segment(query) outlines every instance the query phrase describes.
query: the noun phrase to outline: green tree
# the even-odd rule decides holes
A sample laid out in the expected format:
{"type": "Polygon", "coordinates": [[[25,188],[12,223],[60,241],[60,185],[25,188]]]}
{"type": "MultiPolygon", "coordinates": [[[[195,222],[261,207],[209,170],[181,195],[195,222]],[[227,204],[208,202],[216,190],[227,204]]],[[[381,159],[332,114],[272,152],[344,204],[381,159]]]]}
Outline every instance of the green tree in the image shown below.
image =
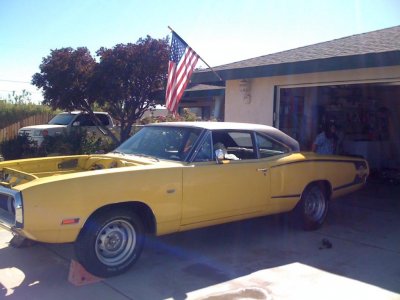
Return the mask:
{"type": "Polygon", "coordinates": [[[66,48],[51,50],[50,55],[44,58],[40,67],[40,73],[33,74],[32,84],[42,89],[44,98],[43,104],[49,105],[54,109],[72,110],[76,109],[89,110],[93,104],[89,99],[87,92],[87,87],[93,73],[96,62],[87,48],[82,47],[75,50],[71,48],[66,48]]]}
{"type": "Polygon", "coordinates": [[[156,97],[163,89],[166,81],[168,64],[169,46],[168,38],[162,39],[154,39],[149,36],[138,40],[135,44],[120,44],[111,49],[102,48],[96,53],[100,57],[100,61],[96,67],[90,93],[93,98],[106,108],[113,118],[119,122],[121,133],[121,141],[125,140],[129,137],[131,130],[133,124],[143,116],[144,112],[155,105],[156,97]]]}
{"type": "MultiPolygon", "coordinates": [[[[52,50],[49,56],[43,58],[39,73],[34,74],[32,84],[43,90],[44,99],[43,104],[50,105],[53,109],[72,110],[80,110],[88,112],[97,125],[102,126],[93,113],[93,107],[97,105],[108,112],[120,125],[120,141],[126,140],[129,136],[133,124],[143,116],[144,112],[155,105],[156,96],[163,90],[167,75],[169,44],[168,38],[162,39],[154,39],[149,36],[139,39],[135,44],[120,44],[111,49],[102,48],[96,52],[101,61],[97,64],[87,48],[83,47],[75,49],[67,48],[52,50]]],[[[108,128],[102,128],[111,136],[114,142],[118,144],[118,140],[108,128]]]]}

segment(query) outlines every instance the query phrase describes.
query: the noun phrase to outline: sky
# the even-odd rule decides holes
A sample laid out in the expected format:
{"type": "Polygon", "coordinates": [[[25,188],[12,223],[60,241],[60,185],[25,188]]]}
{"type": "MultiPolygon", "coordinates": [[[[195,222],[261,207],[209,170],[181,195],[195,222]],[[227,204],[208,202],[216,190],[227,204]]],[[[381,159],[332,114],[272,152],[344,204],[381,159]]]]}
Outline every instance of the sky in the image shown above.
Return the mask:
{"type": "MultiPolygon", "coordinates": [[[[14,90],[18,96],[24,90],[31,93],[33,102],[39,103],[43,98],[40,90],[30,84],[33,74],[40,71],[39,67],[43,58],[49,55],[51,50],[67,47],[87,47],[93,55],[101,47],[111,48],[117,44],[135,43],[138,39],[149,35],[153,38],[163,38],[170,35],[169,25],[212,67],[348,36],[400,25],[400,0],[207,0],[159,0],[65,0],[0,0],[0,99],[6,99],[14,90]]],[[[206,67],[200,60],[197,67],[206,67]]]]}

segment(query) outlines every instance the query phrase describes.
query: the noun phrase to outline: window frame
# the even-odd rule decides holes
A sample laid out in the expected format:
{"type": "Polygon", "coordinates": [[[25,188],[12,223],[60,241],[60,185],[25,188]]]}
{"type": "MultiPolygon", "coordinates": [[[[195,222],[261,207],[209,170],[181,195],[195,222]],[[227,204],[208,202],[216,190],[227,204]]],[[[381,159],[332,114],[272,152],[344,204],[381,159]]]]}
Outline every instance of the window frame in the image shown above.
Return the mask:
{"type": "MultiPolygon", "coordinates": [[[[286,155],[292,152],[291,148],[287,145],[275,139],[266,133],[258,131],[254,131],[254,136],[256,140],[256,147],[258,159],[266,159],[280,155],[286,155]],[[270,141],[275,143],[278,145],[282,146],[282,148],[286,149],[286,151],[282,153],[277,153],[276,155],[272,155],[265,157],[263,157],[261,156],[259,139],[258,136],[263,137],[270,141]]],[[[272,148],[271,151],[273,151],[272,148]]]]}

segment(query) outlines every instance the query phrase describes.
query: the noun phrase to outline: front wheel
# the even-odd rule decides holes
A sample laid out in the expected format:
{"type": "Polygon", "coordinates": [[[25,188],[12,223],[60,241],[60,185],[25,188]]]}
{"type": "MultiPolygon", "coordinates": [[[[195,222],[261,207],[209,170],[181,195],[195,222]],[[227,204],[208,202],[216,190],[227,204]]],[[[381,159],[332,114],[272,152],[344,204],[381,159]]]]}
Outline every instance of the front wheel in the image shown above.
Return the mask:
{"type": "Polygon", "coordinates": [[[78,261],[84,266],[86,270],[95,275],[101,277],[109,277],[121,274],[125,272],[136,262],[140,255],[144,244],[144,229],[142,221],[135,213],[119,209],[114,209],[92,216],[87,222],[78,237],[75,243],[75,253],[78,261]]]}
{"type": "Polygon", "coordinates": [[[321,227],[326,218],[328,210],[328,198],[325,191],[319,184],[314,184],[307,187],[303,193],[301,199],[299,210],[302,220],[304,230],[315,230],[321,227]]]}

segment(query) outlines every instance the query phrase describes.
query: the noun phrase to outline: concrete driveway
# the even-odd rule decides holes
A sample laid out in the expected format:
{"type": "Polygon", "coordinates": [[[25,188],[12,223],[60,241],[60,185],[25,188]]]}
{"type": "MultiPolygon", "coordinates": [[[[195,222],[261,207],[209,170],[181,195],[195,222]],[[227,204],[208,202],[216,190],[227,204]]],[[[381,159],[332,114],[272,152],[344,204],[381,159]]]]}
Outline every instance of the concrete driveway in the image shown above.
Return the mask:
{"type": "Polygon", "coordinates": [[[67,281],[70,261],[73,256],[72,245],[58,245],[38,244],[30,248],[15,249],[8,246],[11,235],[0,228],[0,298],[11,299],[191,299],[388,299],[400,299],[400,187],[370,184],[367,188],[352,195],[339,199],[333,203],[326,223],[322,229],[312,232],[305,232],[298,228],[287,224],[287,218],[276,216],[261,218],[156,238],[149,240],[138,263],[127,274],[83,286],[75,286],[67,281]]]}

